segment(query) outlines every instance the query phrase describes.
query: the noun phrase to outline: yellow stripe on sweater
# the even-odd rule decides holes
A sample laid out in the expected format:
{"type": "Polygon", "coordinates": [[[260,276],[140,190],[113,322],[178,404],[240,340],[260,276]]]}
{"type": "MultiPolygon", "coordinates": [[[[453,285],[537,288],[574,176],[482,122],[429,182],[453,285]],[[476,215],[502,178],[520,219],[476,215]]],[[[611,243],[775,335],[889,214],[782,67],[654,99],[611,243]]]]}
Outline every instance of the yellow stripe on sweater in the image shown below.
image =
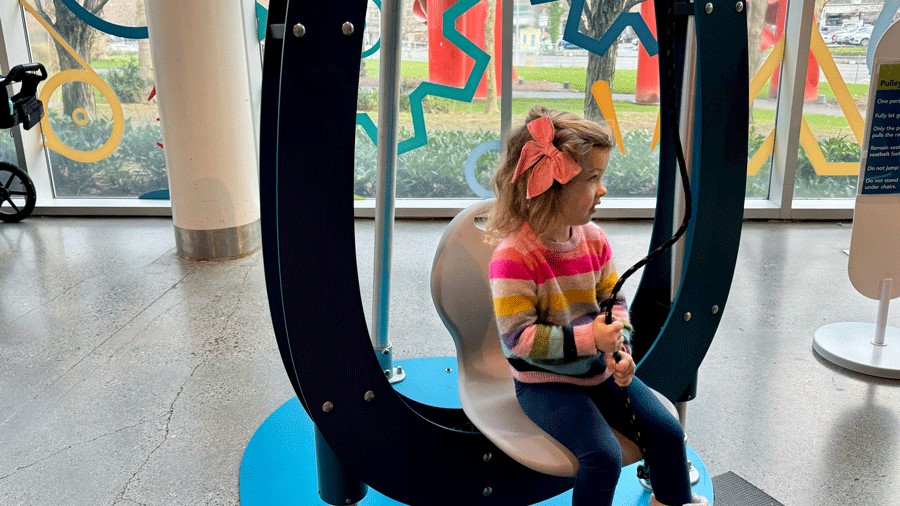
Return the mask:
{"type": "MultiPolygon", "coordinates": [[[[574,304],[579,303],[596,303],[596,290],[588,289],[586,290],[568,290],[560,294],[550,294],[546,299],[550,311],[565,311],[574,304]]],[[[510,296],[494,298],[494,306],[496,317],[507,317],[525,311],[534,310],[538,302],[536,298],[523,295],[512,295],[510,296]]]]}
{"type": "Polygon", "coordinates": [[[610,293],[619,279],[618,273],[612,273],[604,279],[600,281],[597,286],[597,294],[606,294],[610,293]]]}
{"type": "Polygon", "coordinates": [[[497,317],[504,317],[530,310],[534,310],[536,303],[536,298],[523,295],[512,295],[504,297],[497,297],[493,299],[495,313],[497,317]]]}
{"type": "Polygon", "coordinates": [[[579,303],[596,303],[596,291],[589,289],[586,290],[567,290],[560,294],[550,294],[548,298],[549,305],[549,309],[553,311],[564,311],[574,304],[579,303]]]}

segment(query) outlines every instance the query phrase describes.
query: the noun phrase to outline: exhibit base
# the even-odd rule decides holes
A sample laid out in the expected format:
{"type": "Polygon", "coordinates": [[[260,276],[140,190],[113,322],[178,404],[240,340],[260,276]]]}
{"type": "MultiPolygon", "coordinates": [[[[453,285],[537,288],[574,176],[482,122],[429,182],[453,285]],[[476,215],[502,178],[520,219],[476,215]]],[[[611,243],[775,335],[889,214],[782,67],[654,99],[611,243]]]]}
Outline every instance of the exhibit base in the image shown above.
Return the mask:
{"type": "Polygon", "coordinates": [[[900,379],[900,328],[886,326],[883,346],[872,344],[876,334],[876,325],[872,323],[854,322],[842,322],[823,326],[814,333],[813,348],[819,355],[833,363],[850,370],[873,376],[895,379],[900,379]]]}
{"type": "MultiPolygon", "coordinates": [[[[241,463],[239,482],[241,505],[313,505],[326,504],[318,497],[313,423],[303,409],[297,398],[293,397],[272,413],[255,432],[248,444],[241,463]]],[[[398,391],[415,400],[437,406],[459,408],[455,357],[434,357],[395,361],[408,373],[406,379],[393,385],[398,391]]],[[[623,469],[616,491],[616,505],[643,506],[649,503],[650,492],[640,485],[636,473],[637,463],[623,469]]],[[[712,482],[704,463],[689,446],[687,452],[688,458],[700,475],[700,480],[693,488],[693,492],[707,497],[713,505],[712,482]]],[[[367,506],[400,505],[404,504],[382,495],[370,487],[367,494],[358,504],[367,506]]],[[[540,503],[543,506],[569,506],[571,502],[571,490],[540,503]]]]}

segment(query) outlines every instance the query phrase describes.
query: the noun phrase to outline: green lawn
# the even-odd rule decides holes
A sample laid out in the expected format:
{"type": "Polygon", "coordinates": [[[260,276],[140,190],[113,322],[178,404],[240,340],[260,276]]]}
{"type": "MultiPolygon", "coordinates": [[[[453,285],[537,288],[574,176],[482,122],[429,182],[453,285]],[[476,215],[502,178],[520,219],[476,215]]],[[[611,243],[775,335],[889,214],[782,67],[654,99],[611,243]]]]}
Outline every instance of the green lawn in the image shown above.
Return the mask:
{"type": "MultiPolygon", "coordinates": [[[[500,113],[485,114],[485,100],[475,100],[471,102],[460,102],[451,100],[439,99],[443,107],[442,112],[426,112],[425,116],[428,129],[447,130],[499,130],[500,113]]],[[[636,104],[630,101],[615,101],[616,114],[623,133],[635,129],[653,129],[656,120],[658,107],[636,104]]],[[[526,98],[513,98],[512,113],[514,122],[520,120],[533,105],[541,105],[549,108],[568,111],[581,115],[584,109],[583,98],[536,99],[526,98]]],[[[815,134],[819,136],[850,135],[850,129],[844,116],[835,116],[820,114],[805,114],[804,117],[815,134]]],[[[767,134],[774,124],[776,111],[757,107],[753,111],[753,126],[759,134],[767,134]]],[[[408,112],[400,112],[399,120],[400,126],[411,127],[411,118],[408,112]]]]}
{"type": "Polygon", "coordinates": [[[137,56],[120,55],[122,56],[112,56],[102,59],[93,59],[90,63],[92,68],[98,69],[123,68],[130,62],[137,65],[138,61],[137,56]]]}
{"type": "MultiPolygon", "coordinates": [[[[866,99],[869,89],[869,85],[865,84],[855,84],[851,83],[846,85],[853,99],[857,101],[866,99]]],[[[834,100],[835,96],[832,87],[826,80],[819,81],[818,90],[820,95],[824,95],[829,100],[834,100]]],[[[757,95],[757,98],[765,98],[769,96],[770,82],[768,80],[757,95]]]]}
{"type": "MultiPolygon", "coordinates": [[[[515,70],[518,78],[528,81],[544,81],[561,84],[568,82],[573,89],[584,91],[586,80],[586,69],[581,67],[538,67],[516,66],[515,70]]],[[[616,71],[611,92],[617,94],[635,94],[636,70],[621,69],[616,71]]],[[[406,61],[401,64],[401,78],[418,79],[428,79],[428,63],[419,61],[406,61]]],[[[846,84],[854,100],[864,100],[868,93],[869,88],[868,84],[846,84]]],[[[377,77],[379,73],[379,61],[367,59],[366,74],[370,77],[377,77]]],[[[823,95],[829,100],[835,99],[831,85],[826,81],[821,81],[819,85],[819,93],[823,95]]],[[[768,97],[769,91],[768,80],[756,97],[761,98],[768,97]]],[[[854,47],[837,47],[831,49],[854,51],[854,47]]]]}
{"type": "Polygon", "coordinates": [[[833,56],[856,56],[865,55],[867,51],[867,47],[859,46],[831,46],[829,50],[833,56]]]}
{"type": "MultiPolygon", "coordinates": [[[[568,82],[572,88],[581,91],[585,91],[586,75],[586,69],[582,67],[541,67],[515,66],[516,77],[529,81],[544,81],[561,84],[568,82]]],[[[613,93],[634,94],[635,88],[636,70],[627,70],[623,69],[616,71],[612,89],[613,93]]],[[[428,79],[428,62],[420,61],[402,61],[400,68],[401,79],[428,79]]],[[[380,60],[366,59],[366,77],[377,78],[380,74],[380,60]]]]}
{"type": "MultiPolygon", "coordinates": [[[[426,121],[430,128],[449,129],[498,129],[500,120],[499,111],[489,115],[484,113],[485,101],[461,102],[430,97],[426,100],[439,101],[446,112],[436,113],[426,113],[426,121]]],[[[516,71],[519,78],[527,80],[544,80],[557,83],[569,82],[572,88],[584,90],[586,70],[579,67],[535,67],[517,66],[516,71]]],[[[630,101],[615,101],[616,112],[623,130],[634,128],[651,128],[656,119],[657,107],[636,104],[630,101]]],[[[584,109],[584,99],[578,96],[571,98],[539,99],[513,98],[513,118],[522,118],[533,105],[539,104],[552,108],[582,114],[584,109]]],[[[849,132],[847,121],[843,117],[818,114],[805,114],[806,120],[817,135],[845,134],[849,132]]],[[[636,75],[636,70],[617,70],[613,85],[613,93],[633,94],[636,75]]],[[[428,62],[408,61],[401,64],[401,77],[415,79],[428,79],[428,62]]],[[[756,107],[753,111],[754,124],[760,132],[767,132],[774,123],[775,111],[756,107]]],[[[93,62],[95,68],[106,68],[124,66],[129,57],[121,56],[93,62]]],[[[868,84],[851,84],[847,86],[855,100],[863,100],[868,92],[868,84]]],[[[130,113],[139,117],[156,114],[155,106],[140,105],[128,106],[135,110],[130,113]]],[[[378,75],[379,60],[366,59],[367,76],[374,77],[378,75]]],[[[828,82],[821,82],[819,86],[820,93],[833,101],[834,95],[828,82]]],[[[412,124],[408,113],[400,113],[400,124],[412,124]]],[[[768,97],[768,82],[758,96],[768,97]]],[[[848,47],[832,49],[855,49],[848,47]]]]}

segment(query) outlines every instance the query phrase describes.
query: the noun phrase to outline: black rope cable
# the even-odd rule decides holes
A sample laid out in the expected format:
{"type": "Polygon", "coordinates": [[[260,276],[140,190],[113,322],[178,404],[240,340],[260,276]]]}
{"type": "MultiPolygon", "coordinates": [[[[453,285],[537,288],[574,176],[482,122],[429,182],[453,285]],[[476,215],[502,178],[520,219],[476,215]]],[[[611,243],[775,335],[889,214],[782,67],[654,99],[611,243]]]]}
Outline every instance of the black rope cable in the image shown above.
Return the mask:
{"type": "MultiPolygon", "coordinates": [[[[617,295],[628,278],[641,268],[677,242],[687,230],[692,213],[692,199],[689,180],[680,136],[678,112],[674,106],[670,106],[670,112],[677,161],[682,179],[684,195],[684,217],[680,227],[671,238],[651,252],[626,271],[619,279],[613,288],[610,296],[601,307],[602,313],[605,309],[607,326],[613,322],[612,309],[615,304],[617,295]]],[[[647,448],[640,432],[634,410],[626,387],[621,387],[625,400],[625,405],[630,417],[630,425],[635,438],[635,442],[645,460],[644,464],[638,467],[637,473],[639,479],[650,480],[649,467],[646,463],[647,448]]],[[[672,3],[670,3],[667,10],[666,34],[669,46],[673,46],[674,19],[672,3]]],[[[671,65],[667,72],[672,85],[668,90],[669,98],[669,104],[674,104],[675,96],[675,58],[669,58],[671,65]]],[[[620,354],[617,350],[612,356],[617,364],[622,359],[620,354]]]]}

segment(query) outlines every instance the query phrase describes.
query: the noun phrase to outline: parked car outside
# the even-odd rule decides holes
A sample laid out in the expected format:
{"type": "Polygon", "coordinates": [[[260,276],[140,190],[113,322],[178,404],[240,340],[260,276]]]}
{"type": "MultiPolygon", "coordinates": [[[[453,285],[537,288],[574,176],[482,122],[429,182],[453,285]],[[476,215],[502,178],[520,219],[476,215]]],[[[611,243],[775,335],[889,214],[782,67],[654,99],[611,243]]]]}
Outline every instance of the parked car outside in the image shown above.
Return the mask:
{"type": "Polygon", "coordinates": [[[840,39],[844,37],[847,34],[853,32],[858,29],[860,25],[855,23],[848,23],[838,27],[833,28],[830,32],[830,38],[825,38],[826,42],[840,43],[840,39]]]}
{"type": "Polygon", "coordinates": [[[575,50],[582,49],[581,47],[567,41],[561,38],[558,44],[559,49],[566,50],[575,50]]]}
{"type": "Polygon", "coordinates": [[[855,34],[863,33],[867,31],[869,36],[871,36],[872,25],[863,25],[852,30],[840,32],[836,33],[834,37],[834,42],[841,44],[851,44],[851,39],[855,34]]]}
{"type": "Polygon", "coordinates": [[[864,27],[854,33],[849,37],[848,44],[868,46],[872,35],[873,27],[864,27]]]}

